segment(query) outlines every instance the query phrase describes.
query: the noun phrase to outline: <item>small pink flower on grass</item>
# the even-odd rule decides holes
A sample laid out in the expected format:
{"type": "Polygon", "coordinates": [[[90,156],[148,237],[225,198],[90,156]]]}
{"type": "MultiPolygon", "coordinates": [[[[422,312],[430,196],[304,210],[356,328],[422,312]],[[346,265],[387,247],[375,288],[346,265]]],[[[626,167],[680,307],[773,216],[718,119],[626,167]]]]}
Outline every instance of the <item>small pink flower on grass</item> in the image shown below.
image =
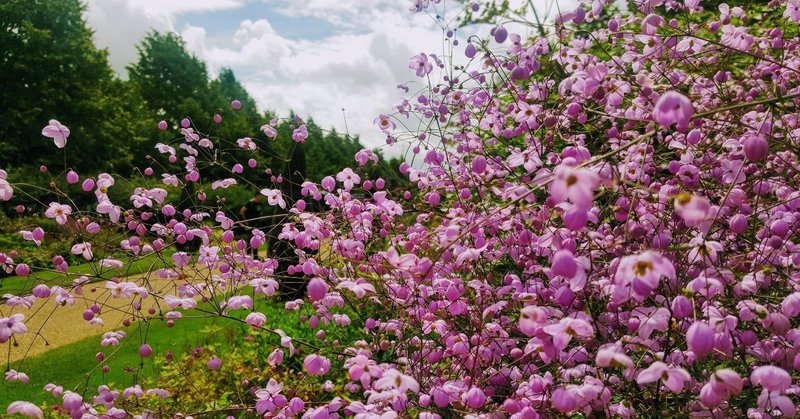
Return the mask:
{"type": "Polygon", "coordinates": [[[9,183],[4,179],[0,179],[0,201],[6,201],[10,200],[13,195],[13,189],[9,183]]]}
{"type": "Polygon", "coordinates": [[[12,335],[25,333],[28,330],[26,326],[23,322],[25,315],[20,313],[17,313],[7,317],[0,318],[0,343],[5,343],[10,339],[12,335]]]}
{"type": "Polygon", "coordinates": [[[208,361],[207,366],[210,370],[218,370],[222,367],[222,362],[219,358],[211,356],[213,357],[208,361]]]}
{"type": "Polygon", "coordinates": [[[10,404],[7,409],[7,414],[12,415],[17,414],[29,417],[39,418],[43,418],[43,413],[41,409],[32,403],[23,401],[15,401],[10,404]]]}

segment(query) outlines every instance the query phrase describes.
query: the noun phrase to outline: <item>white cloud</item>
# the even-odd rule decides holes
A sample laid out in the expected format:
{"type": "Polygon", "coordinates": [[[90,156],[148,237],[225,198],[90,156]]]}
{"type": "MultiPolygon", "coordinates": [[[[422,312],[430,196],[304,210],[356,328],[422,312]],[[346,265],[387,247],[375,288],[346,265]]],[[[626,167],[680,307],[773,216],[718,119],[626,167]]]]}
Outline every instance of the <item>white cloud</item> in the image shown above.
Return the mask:
{"type": "MultiPolygon", "coordinates": [[[[320,126],[361,136],[363,144],[372,147],[383,145],[386,137],[372,124],[376,115],[391,112],[405,94],[395,87],[398,83],[421,82],[408,68],[410,58],[420,52],[444,54],[441,23],[426,13],[411,14],[408,9],[409,2],[393,0],[306,0],[300,7],[296,0],[261,0],[265,13],[240,22],[215,22],[214,30],[191,23],[176,29],[177,18],[182,14],[206,12],[244,7],[244,0],[90,0],[87,19],[95,31],[99,46],[109,48],[112,65],[118,72],[137,58],[135,46],[150,29],[174,31],[182,35],[189,50],[206,62],[213,78],[224,67],[230,67],[257,102],[261,110],[273,110],[284,116],[291,110],[306,118],[312,116],[320,126]],[[277,19],[291,19],[292,24],[329,25],[332,29],[321,39],[290,38],[278,30],[286,25],[277,19]]],[[[461,34],[462,43],[454,53],[460,56],[464,46],[463,40],[473,30],[461,34]]]]}
{"type": "Polygon", "coordinates": [[[88,0],[86,18],[89,25],[95,32],[95,41],[98,47],[109,49],[109,60],[112,68],[122,76],[126,76],[125,66],[133,62],[138,58],[136,46],[150,30],[165,31],[175,31],[175,23],[178,16],[187,13],[195,13],[234,9],[244,5],[246,0],[88,0]]]}

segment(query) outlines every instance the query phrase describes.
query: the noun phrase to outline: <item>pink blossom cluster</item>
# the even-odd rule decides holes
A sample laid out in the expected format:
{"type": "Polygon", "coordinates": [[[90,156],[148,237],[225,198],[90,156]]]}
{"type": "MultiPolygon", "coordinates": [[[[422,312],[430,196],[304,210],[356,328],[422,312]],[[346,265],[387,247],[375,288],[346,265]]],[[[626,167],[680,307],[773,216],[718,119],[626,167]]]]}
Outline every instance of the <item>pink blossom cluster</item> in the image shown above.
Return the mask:
{"type": "MultiPolygon", "coordinates": [[[[612,1],[592,0],[559,15],[549,37],[530,37],[500,25],[487,40],[472,38],[459,47],[453,34],[446,38],[459,57],[421,53],[410,59],[410,77],[417,77],[423,91],[374,121],[390,145],[405,140],[415,159],[398,167],[413,191],[387,190],[382,179],[370,179],[363,167],[375,164],[378,155],[367,149],[354,156],[357,166],[299,185],[303,199],[294,201],[277,185],[257,185],[269,205],[289,214],[278,235],[298,257],[285,269],[280,255],[254,258],[246,250],[265,246],[265,232],[253,229],[246,240],[234,236],[235,214],[200,203],[179,208],[167,202],[166,188],[137,187],[128,205],[110,203],[107,192],[116,179],[105,173],[83,182],[83,191],[97,195],[94,211],[78,211],[64,195],[41,210],[80,238],[71,252],[91,262],[110,264],[93,237],[103,231],[122,236],[115,246],[135,258],[194,242],[200,250],[174,252],[154,275],[172,285],[156,289],[144,281],[107,280],[101,296],[87,293],[85,276],[68,289],[38,282],[31,295],[11,296],[0,310],[0,344],[26,332],[24,312],[36,299],[50,299],[63,306],[81,298],[93,304],[82,320],[101,322],[102,306],[127,307],[139,320],[177,322],[201,302],[215,302],[220,316],[247,309],[245,323],[277,338],[268,350],[270,366],[303,375],[311,382],[323,383],[311,398],[294,397],[275,379],[253,385],[250,411],[263,417],[356,418],[415,416],[431,419],[455,416],[495,418],[584,417],[796,417],[800,368],[800,36],[800,2],[773,0],[768,7],[704,9],[701,1],[635,1],[636,8],[608,17],[612,1]],[[302,310],[317,339],[307,341],[270,326],[270,318],[257,311],[254,299],[276,301],[284,280],[305,278],[304,298],[282,302],[286,310],[302,310]],[[167,307],[163,318],[144,315],[138,308],[156,297],[167,307]],[[419,132],[401,132],[396,128],[412,117],[425,122],[419,132]],[[360,332],[358,340],[331,339],[349,330],[360,332]]],[[[213,141],[186,124],[174,142],[155,146],[166,162],[160,178],[168,187],[237,188],[246,166],[238,162],[224,177],[207,179],[204,169],[225,148],[251,154],[278,135],[270,124],[262,127],[266,137],[213,141]]],[[[79,393],[49,389],[71,417],[125,417],[143,413],[116,401],[147,395],[167,397],[163,389],[100,389],[79,393]]],[[[67,149],[68,128],[52,120],[42,133],[67,149]]],[[[2,267],[29,275],[24,256],[0,255],[2,267]]],[[[133,337],[118,329],[102,335],[102,346],[116,346],[133,337]]],[[[40,407],[19,401],[7,411],[41,418],[40,407]]],[[[13,174],[0,173],[0,199],[13,196],[13,174]]],[[[48,236],[33,227],[19,234],[39,245],[48,236]]],[[[440,2],[416,1],[411,9],[416,12],[438,8],[440,2]]],[[[209,358],[209,372],[225,368],[224,358],[209,358]]],[[[290,137],[304,143],[309,134],[302,125],[290,137]]],[[[158,350],[140,341],[143,359],[158,350]]],[[[51,268],[66,271],[64,259],[55,257],[51,268]]],[[[10,380],[29,379],[14,370],[10,380]]]]}

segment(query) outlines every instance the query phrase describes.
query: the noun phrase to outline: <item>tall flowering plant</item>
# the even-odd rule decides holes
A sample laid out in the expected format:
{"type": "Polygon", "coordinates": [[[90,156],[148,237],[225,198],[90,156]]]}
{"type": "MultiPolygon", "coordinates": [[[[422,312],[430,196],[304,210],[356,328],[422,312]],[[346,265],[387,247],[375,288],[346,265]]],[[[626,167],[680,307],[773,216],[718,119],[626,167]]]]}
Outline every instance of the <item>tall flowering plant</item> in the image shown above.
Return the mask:
{"type": "MultiPolygon", "coordinates": [[[[103,257],[103,249],[119,248],[134,258],[188,242],[199,242],[199,252],[176,251],[154,275],[169,284],[159,289],[147,281],[84,276],[68,288],[47,286],[24,262],[24,255],[2,257],[3,267],[31,277],[31,293],[8,297],[0,318],[0,341],[8,344],[28,333],[29,308],[40,300],[92,302],[84,321],[99,322],[102,305],[121,303],[139,322],[186,321],[182,314],[210,301],[213,314],[237,320],[232,311],[248,310],[244,323],[276,336],[268,361],[277,370],[297,370],[306,382],[325,384],[301,398],[275,379],[252,384],[251,398],[237,412],[272,417],[503,417],[614,416],[795,417],[800,365],[800,244],[800,174],[797,108],[800,100],[799,3],[774,1],[765,6],[704,8],[702,1],[637,1],[627,11],[613,14],[610,1],[592,0],[560,14],[552,25],[539,22],[540,36],[528,38],[518,21],[495,27],[490,38],[461,40],[445,26],[447,54],[419,53],[408,64],[419,88],[392,113],[374,120],[390,143],[407,142],[414,158],[398,167],[415,191],[386,191],[384,179],[368,179],[362,167],[375,162],[368,149],[354,156],[359,167],[332,173],[319,183],[303,182],[296,200],[275,186],[257,185],[269,204],[289,210],[277,238],[291,245],[291,252],[254,259],[246,249],[263,246],[265,233],[254,229],[246,240],[234,237],[235,215],[203,202],[168,204],[164,187],[138,187],[128,203],[110,202],[107,193],[115,178],[104,173],[82,189],[97,196],[96,208],[78,210],[53,182],[57,200],[44,204],[43,213],[82,238],[72,252],[103,267],[124,262],[103,257]],[[305,285],[299,298],[282,303],[286,310],[307,310],[308,325],[320,331],[308,340],[272,327],[253,299],[275,301],[284,281],[300,278],[305,285]],[[162,316],[148,315],[138,309],[149,300],[161,301],[162,316]],[[84,282],[102,279],[106,290],[87,294],[84,282]],[[103,231],[123,238],[97,245],[103,231]]],[[[221,188],[236,187],[241,165],[225,179],[203,179],[203,168],[218,163],[216,150],[228,145],[207,139],[186,123],[174,144],[157,145],[167,160],[160,175],[164,183],[177,188],[205,182],[221,188]]],[[[65,392],[54,384],[50,389],[71,417],[120,417],[149,414],[141,405],[116,403],[108,388],[65,392]]],[[[52,120],[42,132],[68,151],[69,129],[52,120]]],[[[38,406],[19,400],[7,412],[42,417],[38,406]]],[[[131,337],[121,330],[103,334],[103,346],[116,346],[131,337]]],[[[10,199],[19,186],[3,171],[0,198],[10,199]]],[[[264,139],[246,138],[230,143],[246,152],[256,150],[264,139]]],[[[439,12],[440,2],[415,1],[413,12],[439,12]]],[[[225,359],[211,358],[208,370],[222,368],[225,359]]],[[[48,240],[34,231],[21,232],[29,240],[48,240]]],[[[142,341],[142,358],[153,350],[142,341]]],[[[53,269],[66,270],[57,255],[53,269]]],[[[291,138],[304,141],[302,129],[291,138]]],[[[144,389],[125,390],[131,397],[144,389]]],[[[24,379],[15,370],[9,379],[24,379]]]]}

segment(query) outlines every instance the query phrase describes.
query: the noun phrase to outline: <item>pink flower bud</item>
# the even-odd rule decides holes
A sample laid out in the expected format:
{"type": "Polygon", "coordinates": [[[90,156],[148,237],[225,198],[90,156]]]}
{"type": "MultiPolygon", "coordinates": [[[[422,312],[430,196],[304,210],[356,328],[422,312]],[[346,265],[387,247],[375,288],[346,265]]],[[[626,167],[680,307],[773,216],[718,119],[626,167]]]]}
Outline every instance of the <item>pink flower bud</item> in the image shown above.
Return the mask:
{"type": "Polygon", "coordinates": [[[473,173],[477,174],[481,174],[485,172],[487,166],[487,162],[484,156],[477,156],[472,162],[472,169],[473,173]]]}
{"type": "Polygon", "coordinates": [[[241,103],[239,100],[233,100],[230,105],[232,109],[237,110],[241,109],[242,104],[241,103]]]}
{"type": "Polygon", "coordinates": [[[74,184],[78,182],[79,180],[79,175],[74,171],[70,170],[66,175],[66,179],[69,184],[74,184]]]}
{"type": "Polygon", "coordinates": [[[148,344],[144,343],[146,344],[142,344],[138,350],[139,355],[142,357],[149,357],[152,355],[153,351],[152,347],[148,344]]]}
{"type": "Polygon", "coordinates": [[[167,130],[168,126],[167,122],[163,120],[162,120],[158,122],[157,127],[159,130],[163,131],[167,130]]]}
{"type": "Polygon", "coordinates": [[[235,237],[233,231],[229,230],[228,230],[223,233],[222,238],[223,242],[228,243],[234,242],[233,241],[235,237]]]}
{"type": "Polygon", "coordinates": [[[191,124],[191,121],[187,118],[183,118],[181,121],[181,127],[184,128],[189,128],[191,124]]]}
{"type": "Polygon", "coordinates": [[[145,167],[144,174],[147,176],[152,176],[154,172],[155,171],[151,168],[153,167],[147,167],[146,169],[145,167]]]}
{"type": "Polygon", "coordinates": [[[255,328],[262,327],[266,322],[266,317],[264,314],[257,312],[251,312],[246,318],[246,323],[255,328]]]}
{"type": "Polygon", "coordinates": [[[93,190],[95,186],[95,182],[93,179],[89,178],[83,181],[82,186],[82,190],[85,192],[89,192],[93,190]]]}
{"type": "Polygon", "coordinates": [[[732,232],[738,234],[742,233],[747,230],[748,224],[747,217],[742,214],[735,214],[729,221],[729,226],[732,232]]]}
{"type": "Polygon", "coordinates": [[[24,263],[20,263],[15,267],[15,271],[16,275],[21,276],[28,276],[30,272],[29,266],[28,265],[24,263]]]}
{"type": "Polygon", "coordinates": [[[746,158],[751,161],[758,161],[765,160],[769,154],[769,145],[765,136],[761,135],[751,135],[744,141],[744,153],[746,158]]]}
{"type": "Polygon", "coordinates": [[[568,278],[574,277],[577,272],[578,265],[572,253],[566,250],[560,250],[553,256],[551,269],[554,274],[568,278]]]}
{"type": "Polygon", "coordinates": [[[213,120],[216,124],[220,124],[222,122],[222,118],[221,115],[215,113],[213,117],[213,120]]]}
{"type": "Polygon", "coordinates": [[[307,286],[307,291],[310,298],[314,301],[318,301],[324,298],[328,291],[328,286],[322,279],[314,277],[310,280],[307,286]]]}
{"type": "Polygon", "coordinates": [[[42,299],[48,298],[51,294],[51,291],[49,287],[44,284],[40,284],[33,288],[32,293],[34,297],[42,299]]]}
{"type": "Polygon", "coordinates": [[[701,357],[706,355],[712,351],[714,344],[714,330],[704,322],[698,321],[691,325],[687,331],[686,335],[687,347],[701,357]]]}
{"type": "Polygon", "coordinates": [[[481,407],[485,404],[486,400],[486,396],[482,389],[478,387],[472,387],[465,393],[464,398],[464,402],[468,407],[473,409],[477,409],[481,407]]]}
{"type": "Polygon", "coordinates": [[[222,362],[219,358],[211,356],[213,357],[208,361],[207,366],[210,370],[218,370],[222,367],[222,362]]]}

